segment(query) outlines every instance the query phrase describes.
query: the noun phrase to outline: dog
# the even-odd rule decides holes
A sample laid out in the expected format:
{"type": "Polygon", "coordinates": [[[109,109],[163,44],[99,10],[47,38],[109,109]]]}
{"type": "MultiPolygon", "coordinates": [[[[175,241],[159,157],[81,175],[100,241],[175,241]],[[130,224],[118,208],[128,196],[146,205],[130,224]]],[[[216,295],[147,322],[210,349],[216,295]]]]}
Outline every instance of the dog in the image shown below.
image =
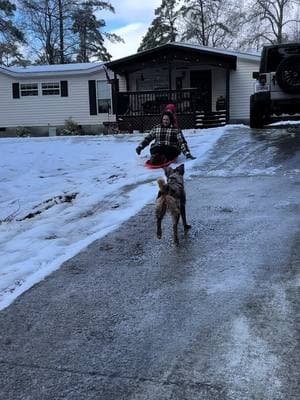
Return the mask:
{"type": "Polygon", "coordinates": [[[178,232],[178,223],[181,216],[185,232],[187,232],[191,227],[186,220],[186,211],[185,207],[186,203],[186,196],[184,186],[184,181],[183,177],[184,173],[184,163],[174,169],[168,167],[164,168],[165,174],[167,179],[166,183],[164,179],[158,179],[157,182],[159,187],[159,191],[156,202],[156,211],[157,233],[159,240],[162,236],[162,220],[168,209],[171,214],[173,222],[173,238],[176,245],[179,245],[178,232]]]}

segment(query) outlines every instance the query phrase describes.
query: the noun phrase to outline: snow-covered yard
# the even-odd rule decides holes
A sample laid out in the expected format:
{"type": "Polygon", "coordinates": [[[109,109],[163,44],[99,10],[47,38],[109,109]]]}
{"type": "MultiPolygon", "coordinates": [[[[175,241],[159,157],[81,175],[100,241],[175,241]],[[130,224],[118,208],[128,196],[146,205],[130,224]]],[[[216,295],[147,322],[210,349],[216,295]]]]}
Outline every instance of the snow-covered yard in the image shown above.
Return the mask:
{"type": "MultiPolygon", "coordinates": [[[[142,139],[143,134],[133,135],[35,138],[10,138],[0,139],[0,309],[5,308],[18,296],[57,268],[66,260],[73,256],[93,241],[102,237],[118,227],[123,222],[136,213],[146,204],[154,200],[157,190],[156,178],[163,176],[163,170],[148,170],[143,166],[149,152],[146,148],[140,158],[136,155],[135,148],[142,139]]],[[[193,153],[198,159],[186,162],[184,155],[179,157],[178,164],[185,162],[187,180],[194,167],[201,164],[216,141],[233,126],[206,130],[183,131],[193,153]]]]}

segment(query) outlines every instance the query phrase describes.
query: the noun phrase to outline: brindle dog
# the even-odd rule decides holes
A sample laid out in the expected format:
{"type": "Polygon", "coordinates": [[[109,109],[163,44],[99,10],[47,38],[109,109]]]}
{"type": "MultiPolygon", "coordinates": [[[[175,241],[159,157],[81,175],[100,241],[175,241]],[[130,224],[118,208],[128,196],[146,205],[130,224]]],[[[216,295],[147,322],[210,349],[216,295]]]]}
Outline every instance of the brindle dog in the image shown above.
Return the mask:
{"type": "Polygon", "coordinates": [[[159,191],[156,203],[157,234],[157,237],[160,239],[162,235],[162,227],[161,227],[163,218],[167,210],[169,210],[171,214],[173,222],[173,236],[175,244],[179,245],[178,234],[178,224],[180,216],[181,216],[185,232],[191,228],[191,225],[187,224],[185,207],[186,201],[186,196],[184,188],[184,182],[183,178],[184,172],[184,164],[182,164],[174,170],[170,167],[164,168],[167,179],[167,183],[162,179],[158,179],[159,191]]]}

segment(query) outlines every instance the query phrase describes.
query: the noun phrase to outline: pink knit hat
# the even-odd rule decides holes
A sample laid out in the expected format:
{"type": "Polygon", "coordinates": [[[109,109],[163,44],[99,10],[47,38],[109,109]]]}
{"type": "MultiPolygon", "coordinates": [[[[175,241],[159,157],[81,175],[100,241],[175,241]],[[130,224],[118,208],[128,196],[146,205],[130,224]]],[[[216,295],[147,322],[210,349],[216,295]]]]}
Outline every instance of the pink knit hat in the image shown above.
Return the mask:
{"type": "Polygon", "coordinates": [[[175,104],[171,103],[170,103],[166,105],[164,110],[165,112],[169,112],[173,114],[174,122],[174,126],[175,128],[179,128],[179,126],[176,115],[176,108],[175,104]]]}

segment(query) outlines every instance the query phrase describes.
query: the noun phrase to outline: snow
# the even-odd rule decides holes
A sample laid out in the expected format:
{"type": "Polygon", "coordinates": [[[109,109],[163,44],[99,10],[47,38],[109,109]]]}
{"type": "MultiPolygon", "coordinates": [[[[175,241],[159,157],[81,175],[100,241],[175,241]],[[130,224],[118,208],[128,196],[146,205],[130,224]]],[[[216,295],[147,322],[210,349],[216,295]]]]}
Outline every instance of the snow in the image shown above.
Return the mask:
{"type": "Polygon", "coordinates": [[[88,71],[94,69],[102,69],[104,64],[103,62],[96,62],[92,63],[78,63],[66,64],[44,65],[32,65],[25,67],[14,67],[16,66],[9,67],[5,67],[1,66],[0,68],[4,71],[15,73],[28,74],[37,73],[66,72],[83,71],[81,72],[88,71]]]}
{"type": "MultiPolygon", "coordinates": [[[[148,170],[143,166],[149,152],[147,147],[139,157],[135,154],[135,147],[144,138],[142,134],[110,136],[53,137],[41,138],[1,138],[0,146],[0,309],[7,307],[14,299],[55,270],[65,261],[75,255],[91,243],[119,227],[122,223],[142,209],[146,204],[154,201],[157,191],[157,178],[163,176],[163,170],[148,170]]],[[[185,161],[186,179],[192,172],[194,167],[200,165],[218,139],[233,126],[204,130],[189,130],[184,132],[192,153],[198,159],[186,161],[183,155],[179,157],[177,165],[185,161]]]]}

